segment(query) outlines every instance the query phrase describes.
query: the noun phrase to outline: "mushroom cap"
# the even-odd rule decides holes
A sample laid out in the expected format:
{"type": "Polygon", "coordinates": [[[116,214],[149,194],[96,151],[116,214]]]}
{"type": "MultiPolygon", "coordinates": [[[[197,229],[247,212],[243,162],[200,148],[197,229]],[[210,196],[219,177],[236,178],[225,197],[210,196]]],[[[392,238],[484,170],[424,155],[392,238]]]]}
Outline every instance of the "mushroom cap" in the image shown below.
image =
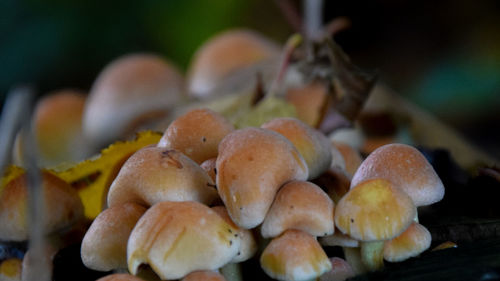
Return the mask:
{"type": "Polygon", "coordinates": [[[275,132],[259,128],[247,128],[234,131],[226,136],[219,145],[219,155],[216,162],[217,175],[216,180],[219,194],[233,221],[240,227],[249,229],[259,225],[264,219],[279,188],[285,183],[291,180],[306,180],[308,173],[308,169],[301,155],[291,143],[283,136],[275,132]]]}
{"type": "Polygon", "coordinates": [[[137,129],[149,121],[162,118],[167,114],[168,109],[182,99],[183,79],[178,70],[169,62],[158,56],[151,54],[128,54],[113,61],[103,69],[93,84],[84,110],[83,125],[85,136],[96,145],[101,146],[135,133],[137,129]]]}
{"type": "Polygon", "coordinates": [[[50,93],[37,102],[32,120],[35,140],[38,148],[40,165],[45,167],[58,165],[65,162],[72,163],[83,160],[87,155],[87,145],[83,138],[82,123],[82,119],[86,96],[83,92],[68,89],[50,93]]]}
{"type": "Polygon", "coordinates": [[[289,88],[286,93],[285,99],[289,102],[294,105],[299,119],[310,126],[317,128],[320,124],[328,98],[328,93],[326,88],[322,83],[313,82],[299,87],[289,88]]]}
{"type": "Polygon", "coordinates": [[[351,183],[351,188],[368,179],[381,178],[391,181],[396,186],[400,188],[410,196],[417,207],[432,204],[441,200],[444,195],[444,187],[442,182],[431,165],[421,153],[415,148],[411,146],[403,144],[388,144],[377,149],[364,160],[353,177],[351,183]]]}
{"type": "Polygon", "coordinates": [[[226,221],[230,225],[238,230],[238,234],[241,240],[240,247],[237,254],[231,261],[231,263],[237,263],[245,261],[254,256],[257,251],[257,243],[251,230],[239,228],[231,219],[229,215],[225,206],[216,206],[211,208],[214,211],[226,221]]]}
{"type": "Polygon", "coordinates": [[[422,225],[414,221],[403,233],[396,237],[384,243],[384,259],[390,262],[399,262],[416,256],[423,252],[429,248],[432,240],[430,232],[422,225]]]}
{"type": "MultiPolygon", "coordinates": [[[[83,206],[80,198],[75,190],[67,183],[53,174],[42,170],[41,177],[41,181],[45,200],[44,207],[44,228],[46,233],[52,233],[72,225],[83,218],[83,206]]],[[[28,239],[28,181],[26,173],[21,175],[13,179],[2,188],[0,188],[0,226],[0,240],[11,241],[23,241],[28,239]]]]}
{"type": "Polygon", "coordinates": [[[359,247],[359,241],[354,239],[351,237],[337,230],[332,235],[328,235],[323,237],[320,237],[319,240],[320,244],[324,246],[335,246],[348,247],[352,248],[359,247]]]}
{"type": "Polygon", "coordinates": [[[260,264],[264,271],[272,278],[280,280],[309,280],[320,276],[331,269],[331,264],[327,256],[315,238],[305,232],[298,230],[287,230],[284,234],[272,240],[264,250],[260,258],[260,264]]]}
{"type": "Polygon", "coordinates": [[[238,230],[227,223],[214,211],[201,203],[190,201],[182,202],[160,202],[151,207],[140,219],[130,235],[127,248],[128,266],[130,272],[135,275],[140,265],[146,263],[163,279],[179,279],[191,272],[198,270],[214,270],[226,264],[236,256],[240,245],[240,238],[237,234],[238,230]]]}
{"type": "Polygon", "coordinates": [[[356,275],[353,270],[353,269],[349,263],[343,259],[338,257],[331,257],[329,259],[332,265],[332,269],[321,276],[320,275],[319,281],[343,281],[356,275]]]}
{"type": "Polygon", "coordinates": [[[208,109],[194,109],[179,117],[171,123],[164,133],[157,146],[178,150],[199,164],[208,159],[217,157],[218,153],[218,146],[221,140],[229,133],[234,130],[233,125],[220,114],[208,109]]]}
{"type": "Polygon", "coordinates": [[[98,279],[95,281],[143,281],[143,279],[142,279],[130,274],[120,273],[114,273],[116,274],[111,274],[98,279]]]}
{"type": "Polygon", "coordinates": [[[120,170],[117,176],[111,185],[107,198],[108,206],[114,206],[129,202],[134,202],[146,206],[150,206],[158,202],[165,201],[197,201],[208,204],[217,198],[217,192],[211,179],[203,169],[196,163],[180,152],[175,150],[157,147],[146,147],[139,150],[129,157],[120,170]]]}
{"type": "Polygon", "coordinates": [[[181,281],[226,281],[226,280],[222,274],[212,271],[197,271],[190,273],[184,277],[181,281]]]}
{"type": "Polygon", "coordinates": [[[307,164],[309,171],[309,180],[316,177],[329,168],[332,162],[331,144],[327,137],[320,132],[299,120],[294,118],[276,118],[260,126],[263,128],[277,132],[286,137],[297,149],[303,157],[307,164]]]}
{"type": "Polygon", "coordinates": [[[350,177],[352,178],[363,161],[361,155],[358,151],[348,144],[338,141],[332,141],[332,143],[340,153],[342,155],[342,159],[344,159],[345,166],[345,170],[349,176],[350,177]]]}
{"type": "Polygon", "coordinates": [[[209,176],[213,181],[214,182],[216,182],[216,162],[217,158],[216,157],[204,161],[200,166],[209,176]]]}
{"type": "Polygon", "coordinates": [[[388,181],[383,179],[373,179],[362,182],[350,190],[338,203],[335,212],[335,224],[339,230],[355,239],[362,241],[373,241],[388,240],[397,236],[405,230],[411,224],[416,213],[416,208],[408,195],[388,181]]]}
{"type": "Polygon", "coordinates": [[[291,181],[282,186],[278,192],[272,205],[261,227],[261,233],[264,238],[275,237],[280,235],[288,229],[296,229],[301,230],[314,236],[322,236],[334,234],[334,203],[322,189],[313,183],[302,181],[291,181]]]}
{"type": "Polygon", "coordinates": [[[126,203],[106,209],[97,216],[84,236],[81,247],[81,257],[85,266],[92,269],[100,271],[109,271],[115,269],[127,268],[127,242],[131,232],[139,219],[147,209],[135,203],[126,203]]]}
{"type": "Polygon", "coordinates": [[[205,43],[196,51],[188,71],[188,90],[191,95],[200,98],[207,98],[212,90],[226,77],[232,72],[249,66],[253,64],[274,56],[278,55],[280,51],[278,45],[259,34],[253,31],[242,29],[233,29],[217,35],[205,43]]]}

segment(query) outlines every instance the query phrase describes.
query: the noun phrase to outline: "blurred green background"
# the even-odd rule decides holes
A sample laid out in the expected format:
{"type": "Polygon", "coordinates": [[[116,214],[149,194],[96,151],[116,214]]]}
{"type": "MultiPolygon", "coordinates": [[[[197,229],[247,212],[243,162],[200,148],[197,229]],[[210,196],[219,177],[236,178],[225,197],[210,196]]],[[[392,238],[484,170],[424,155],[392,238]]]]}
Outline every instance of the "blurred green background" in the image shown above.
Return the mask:
{"type": "MultiPolygon", "coordinates": [[[[132,52],[154,52],[164,55],[184,71],[197,47],[215,33],[231,27],[246,27],[254,29],[280,42],[293,32],[274,1],[260,0],[164,0],[124,1],[70,0],[0,0],[0,92],[2,101],[10,88],[21,83],[30,83],[42,94],[62,88],[78,88],[87,91],[100,70],[115,57],[132,52]]],[[[414,102],[427,109],[459,130],[475,143],[500,158],[499,114],[500,104],[500,1],[492,0],[469,1],[465,0],[421,1],[376,0],[370,1],[341,1],[325,0],[324,17],[329,20],[337,16],[348,16],[352,22],[352,27],[335,37],[356,64],[367,69],[378,71],[382,80],[414,102]]],[[[290,1],[300,8],[302,1],[290,1]]]]}

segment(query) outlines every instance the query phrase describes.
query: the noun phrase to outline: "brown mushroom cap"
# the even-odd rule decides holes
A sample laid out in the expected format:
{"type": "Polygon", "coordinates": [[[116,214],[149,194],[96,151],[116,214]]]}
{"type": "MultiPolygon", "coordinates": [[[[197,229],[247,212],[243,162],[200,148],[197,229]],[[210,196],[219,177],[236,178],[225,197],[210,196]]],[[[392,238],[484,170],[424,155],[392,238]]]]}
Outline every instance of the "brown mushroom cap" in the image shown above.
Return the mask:
{"type": "Polygon", "coordinates": [[[339,230],[355,239],[362,241],[373,241],[388,240],[397,236],[405,230],[411,224],[416,213],[416,209],[410,197],[390,182],[383,179],[374,179],[365,181],[352,188],[338,203],[335,212],[335,224],[339,230]]]}
{"type": "Polygon", "coordinates": [[[294,105],[299,119],[310,126],[317,128],[322,120],[324,108],[328,98],[328,93],[326,87],[320,83],[310,83],[299,87],[289,88],[286,93],[285,99],[289,102],[294,105]]]}
{"type": "Polygon", "coordinates": [[[418,150],[411,146],[402,144],[390,144],[378,148],[365,159],[353,177],[351,184],[351,188],[368,179],[381,178],[391,181],[396,186],[400,188],[410,196],[416,206],[429,205],[441,200],[444,195],[444,188],[443,184],[433,168],[425,158],[418,150]]]}
{"type": "Polygon", "coordinates": [[[275,43],[270,41],[259,34],[250,30],[236,29],[224,32],[215,36],[200,47],[196,52],[188,71],[188,90],[191,95],[200,98],[207,98],[209,94],[223,78],[227,77],[232,72],[276,55],[280,53],[280,48],[275,43]]]}
{"type": "Polygon", "coordinates": [[[263,128],[277,132],[286,137],[297,149],[303,157],[308,166],[309,172],[309,179],[315,178],[330,167],[332,161],[331,146],[330,142],[327,137],[320,132],[299,120],[294,118],[276,118],[260,126],[263,128]]]}
{"type": "MultiPolygon", "coordinates": [[[[46,233],[51,233],[70,226],[74,224],[83,218],[83,205],[76,191],[67,183],[53,174],[43,171],[41,175],[42,177],[42,186],[45,199],[44,226],[46,233]]],[[[28,180],[26,174],[22,174],[8,183],[4,187],[0,189],[0,240],[13,241],[20,241],[27,240],[29,231],[28,228],[28,180]]]]}
{"type": "Polygon", "coordinates": [[[301,155],[291,143],[283,136],[273,131],[257,128],[247,128],[234,131],[226,136],[219,145],[219,155],[216,162],[217,174],[217,186],[219,194],[225,205],[233,221],[240,227],[249,229],[259,225],[264,219],[280,186],[291,180],[306,180],[308,173],[307,167],[301,155]]]}
{"type": "Polygon", "coordinates": [[[222,274],[212,271],[196,271],[189,274],[182,279],[182,281],[226,281],[226,280],[222,274]]]}
{"type": "Polygon", "coordinates": [[[208,159],[217,157],[218,153],[218,146],[220,141],[229,133],[234,130],[233,125],[220,114],[208,109],[194,109],[179,117],[171,123],[158,143],[158,147],[163,147],[178,150],[199,164],[208,159]]]}
{"type": "Polygon", "coordinates": [[[289,229],[296,229],[301,230],[314,236],[322,236],[334,234],[334,203],[322,189],[313,183],[302,181],[291,181],[282,186],[278,192],[274,201],[263,223],[261,229],[262,236],[266,238],[279,236],[285,231],[289,229]]]}
{"type": "Polygon", "coordinates": [[[331,264],[327,256],[315,238],[305,232],[298,230],[287,230],[284,234],[272,240],[263,251],[260,260],[261,265],[266,274],[275,279],[282,280],[307,280],[319,277],[324,273],[331,270],[331,264]]]}
{"type": "Polygon", "coordinates": [[[414,221],[403,233],[391,240],[385,242],[384,247],[384,259],[391,262],[399,262],[418,255],[426,250],[430,247],[432,238],[430,232],[422,225],[414,221]]]}
{"type": "Polygon", "coordinates": [[[163,279],[179,279],[191,272],[198,270],[214,270],[224,265],[233,259],[236,255],[240,246],[240,238],[237,234],[237,230],[223,220],[217,213],[201,203],[190,201],[183,202],[160,202],[151,207],[140,219],[131,234],[128,243],[127,252],[129,269],[132,274],[136,274],[140,265],[146,263],[163,279]]]}
{"type": "Polygon", "coordinates": [[[170,63],[158,56],[150,54],[131,54],[116,59],[103,69],[92,86],[84,112],[83,125],[85,136],[95,144],[102,146],[128,135],[135,133],[138,128],[148,121],[164,117],[170,107],[182,99],[183,79],[177,69],[170,63]]]}
{"type": "Polygon", "coordinates": [[[116,206],[106,209],[98,215],[84,236],[81,247],[81,257],[85,266],[92,269],[102,271],[107,271],[117,269],[127,268],[127,242],[131,232],[139,219],[147,209],[134,203],[124,203],[126,204],[116,206]]]}
{"type": "Polygon", "coordinates": [[[98,279],[95,281],[143,281],[143,279],[142,279],[130,274],[120,273],[114,273],[116,274],[111,274],[98,279]]]}
{"type": "Polygon", "coordinates": [[[108,206],[114,206],[129,202],[134,202],[146,206],[150,206],[158,202],[165,201],[197,201],[208,204],[217,198],[217,192],[211,179],[199,165],[179,151],[164,148],[154,147],[146,147],[139,150],[135,153],[125,162],[117,176],[111,185],[108,195],[108,206]]]}

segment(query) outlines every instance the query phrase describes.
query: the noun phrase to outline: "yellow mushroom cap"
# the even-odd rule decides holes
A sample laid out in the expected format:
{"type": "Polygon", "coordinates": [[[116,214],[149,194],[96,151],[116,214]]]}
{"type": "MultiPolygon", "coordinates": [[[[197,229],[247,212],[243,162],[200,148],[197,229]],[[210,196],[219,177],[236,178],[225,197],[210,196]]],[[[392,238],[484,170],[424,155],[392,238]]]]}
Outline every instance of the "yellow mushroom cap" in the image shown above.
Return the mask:
{"type": "Polygon", "coordinates": [[[208,159],[217,157],[218,153],[218,146],[220,141],[229,133],[234,130],[233,125],[220,114],[208,109],[194,109],[179,117],[171,123],[158,143],[158,147],[163,147],[178,150],[199,164],[208,159]]]}
{"type": "Polygon", "coordinates": [[[388,181],[383,179],[374,179],[365,181],[352,188],[338,203],[335,212],[335,224],[339,230],[355,239],[362,241],[373,241],[388,240],[397,236],[410,226],[416,213],[416,208],[408,195],[388,181]]]}
{"type": "Polygon", "coordinates": [[[314,236],[322,236],[334,234],[334,203],[322,189],[313,183],[302,181],[291,181],[282,186],[278,192],[274,201],[261,227],[261,233],[264,238],[274,237],[278,236],[288,229],[296,229],[301,230],[314,236]]]}
{"type": "Polygon", "coordinates": [[[233,259],[236,255],[240,246],[241,239],[237,234],[238,230],[223,220],[217,213],[201,203],[190,201],[182,202],[160,202],[151,207],[140,219],[130,235],[127,248],[128,266],[130,273],[136,274],[140,265],[146,263],[163,279],[179,279],[191,272],[199,270],[214,270],[224,265],[233,259]]]}
{"type": "Polygon", "coordinates": [[[116,206],[106,209],[98,215],[84,236],[81,247],[81,255],[82,261],[86,267],[96,270],[103,271],[109,271],[115,269],[120,269],[127,268],[127,242],[131,232],[139,219],[147,209],[135,203],[124,203],[126,204],[116,206]]]}
{"type": "Polygon", "coordinates": [[[384,259],[391,262],[399,262],[418,255],[426,250],[430,247],[432,238],[430,232],[422,225],[414,221],[403,233],[396,237],[391,240],[385,242],[384,247],[384,259]]]}
{"type": "Polygon", "coordinates": [[[261,255],[260,262],[262,269],[272,278],[280,280],[309,280],[320,276],[331,269],[331,264],[327,256],[315,238],[305,232],[298,230],[287,230],[284,234],[272,240],[266,247],[261,255]]]}
{"type": "Polygon", "coordinates": [[[182,281],[226,281],[226,280],[222,274],[212,271],[196,271],[189,274],[182,279],[182,281]]]}
{"type": "Polygon", "coordinates": [[[287,138],[297,149],[303,157],[307,164],[309,171],[309,180],[316,177],[329,168],[332,162],[331,144],[327,137],[320,132],[299,120],[294,118],[276,118],[260,126],[266,129],[272,130],[281,134],[287,138]]]}
{"type": "Polygon", "coordinates": [[[351,188],[363,181],[376,178],[382,178],[391,181],[396,187],[400,188],[410,196],[416,206],[430,205],[441,200],[444,195],[444,188],[443,184],[433,168],[421,153],[415,148],[411,146],[403,144],[388,144],[377,149],[368,156],[362,163],[353,177],[351,184],[351,188]]]}
{"type": "MultiPolygon", "coordinates": [[[[70,226],[74,224],[83,218],[83,205],[76,191],[67,183],[53,174],[44,171],[41,173],[42,179],[41,185],[45,199],[44,207],[45,209],[44,214],[45,218],[44,223],[44,229],[46,233],[51,233],[70,226]]],[[[20,241],[27,240],[29,231],[28,226],[28,180],[26,174],[22,174],[8,183],[4,187],[0,189],[0,240],[13,241],[20,241]]]]}
{"type": "Polygon", "coordinates": [[[107,198],[108,206],[114,206],[129,202],[134,202],[146,206],[150,206],[158,202],[165,201],[197,201],[208,204],[217,198],[217,192],[211,179],[199,165],[180,152],[175,150],[157,147],[146,147],[137,151],[124,163],[117,176],[111,185],[107,198]]]}
{"type": "Polygon", "coordinates": [[[216,162],[217,175],[216,180],[219,194],[227,209],[233,221],[240,227],[250,229],[262,223],[270,207],[279,188],[285,183],[291,180],[306,180],[308,173],[308,169],[301,155],[291,143],[283,136],[273,131],[257,128],[246,128],[234,131],[226,136],[219,145],[219,155],[216,162]]]}

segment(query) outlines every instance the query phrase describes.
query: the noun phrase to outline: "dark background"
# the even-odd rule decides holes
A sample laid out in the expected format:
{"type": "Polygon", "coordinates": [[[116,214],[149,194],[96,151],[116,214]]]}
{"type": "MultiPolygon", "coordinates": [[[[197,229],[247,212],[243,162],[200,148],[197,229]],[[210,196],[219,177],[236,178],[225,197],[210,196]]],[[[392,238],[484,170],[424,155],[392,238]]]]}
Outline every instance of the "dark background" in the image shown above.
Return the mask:
{"type": "MultiPolygon", "coordinates": [[[[41,95],[63,88],[77,88],[87,91],[100,70],[115,57],[132,52],[153,52],[162,54],[185,71],[196,48],[213,34],[231,27],[247,27],[252,28],[282,43],[291,34],[292,30],[273,1],[263,0],[175,0],[114,1],[80,0],[0,0],[0,92],[2,101],[10,88],[21,83],[32,83],[41,95]]],[[[394,0],[352,1],[325,1],[324,16],[326,21],[338,16],[348,16],[352,22],[352,28],[337,35],[336,39],[356,64],[366,69],[378,71],[382,80],[400,93],[454,127],[483,149],[500,158],[500,116],[497,112],[500,108],[500,1],[491,0],[471,1],[398,1],[394,0]]],[[[301,1],[291,1],[300,8],[301,1]]]]}

